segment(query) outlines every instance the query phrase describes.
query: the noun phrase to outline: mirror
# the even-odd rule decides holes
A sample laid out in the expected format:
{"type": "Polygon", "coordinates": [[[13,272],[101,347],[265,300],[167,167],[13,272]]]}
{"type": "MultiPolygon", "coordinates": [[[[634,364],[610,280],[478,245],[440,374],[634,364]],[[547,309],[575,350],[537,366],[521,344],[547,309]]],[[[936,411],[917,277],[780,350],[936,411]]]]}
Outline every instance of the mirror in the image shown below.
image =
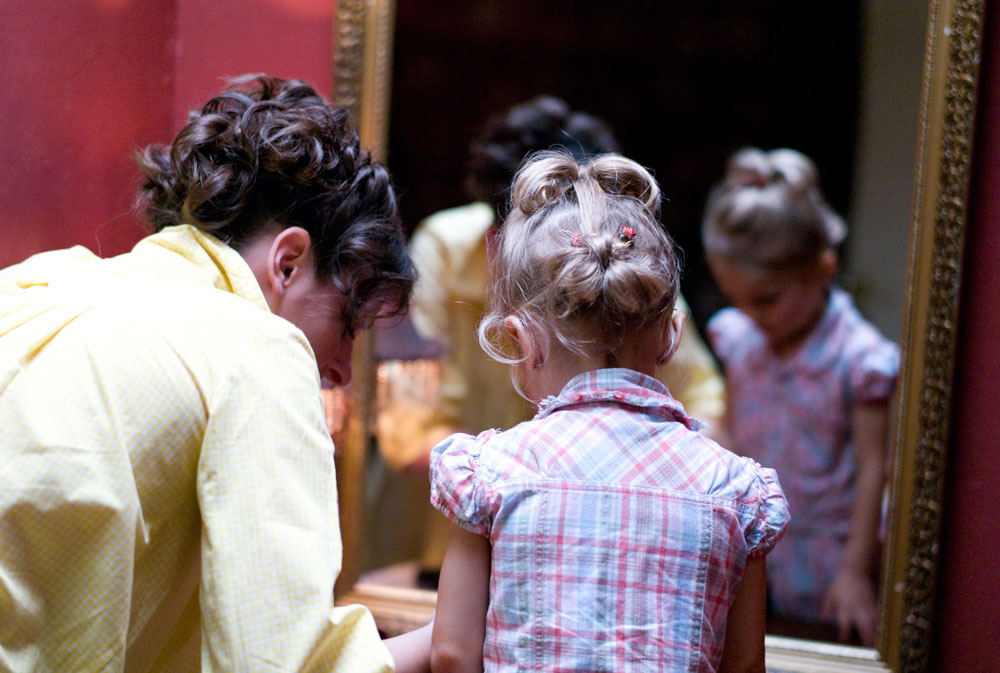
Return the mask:
{"type": "MultiPolygon", "coordinates": [[[[880,218],[900,220],[909,244],[890,277],[906,279],[898,289],[877,288],[891,299],[882,303],[897,315],[878,318],[878,326],[891,338],[899,334],[903,357],[893,429],[893,459],[887,540],[883,563],[879,631],[875,648],[856,648],[804,640],[767,637],[769,670],[926,670],[937,553],[941,478],[946,452],[959,261],[964,227],[982,2],[932,1],[923,9],[908,3],[908,11],[925,11],[926,29],[922,60],[909,64],[919,76],[918,96],[902,112],[914,116],[920,127],[901,138],[888,138],[900,122],[862,94],[855,155],[843,163],[842,196],[835,198],[837,179],[817,156],[830,199],[847,217],[853,230],[848,257],[862,309],[874,319],[878,308],[867,309],[864,302],[877,290],[861,269],[866,251],[873,251],[877,263],[893,268],[886,258],[904,245],[880,242],[878,230],[867,243],[860,242],[866,202],[880,218]],[[905,196],[887,201],[851,193],[851,186],[870,185],[900,172],[908,157],[915,157],[911,175],[904,176],[905,196]],[[876,143],[895,143],[890,151],[876,143]]],[[[393,24],[406,16],[402,2],[398,18],[388,0],[338,2],[336,81],[338,102],[353,106],[367,144],[386,157],[393,24]]],[[[346,598],[369,604],[383,629],[403,629],[429,617],[434,594],[367,584],[350,588],[346,598]]],[[[345,447],[348,454],[362,457],[339,480],[353,484],[354,494],[343,493],[342,518],[360,522],[365,501],[360,489],[371,447],[373,388],[363,397],[362,414],[367,414],[363,436],[345,447]]],[[[900,36],[900,31],[877,23],[892,13],[887,2],[859,3],[856,15],[868,21],[865,35],[900,36]]],[[[859,38],[875,61],[860,68],[859,82],[873,76],[869,66],[891,78],[861,85],[863,91],[886,87],[894,83],[892,66],[879,61],[886,54],[859,38]]],[[[348,536],[345,524],[345,571],[350,558],[353,570],[344,579],[350,583],[360,573],[360,535],[348,536]]],[[[439,40],[469,33],[455,23],[443,22],[439,40]]],[[[375,364],[368,361],[364,378],[374,382],[375,364]]],[[[795,143],[759,140],[763,146],[795,143]]],[[[374,345],[361,355],[372,359],[374,345]]],[[[605,11],[615,12],[618,6],[609,2],[605,11]]]]}

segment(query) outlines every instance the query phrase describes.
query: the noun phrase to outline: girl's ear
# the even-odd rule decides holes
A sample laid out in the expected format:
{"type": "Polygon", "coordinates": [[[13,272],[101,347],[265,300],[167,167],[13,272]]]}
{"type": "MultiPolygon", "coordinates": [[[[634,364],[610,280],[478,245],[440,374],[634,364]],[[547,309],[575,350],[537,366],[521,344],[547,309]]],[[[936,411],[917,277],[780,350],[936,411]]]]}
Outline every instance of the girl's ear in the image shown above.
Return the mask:
{"type": "Polygon", "coordinates": [[[825,286],[832,282],[836,276],[839,270],[838,257],[836,253],[833,249],[827,249],[820,255],[817,272],[820,282],[825,286]]]}
{"type": "Polygon", "coordinates": [[[667,362],[672,358],[680,344],[682,331],[687,318],[686,314],[681,311],[675,309],[669,320],[665,320],[661,330],[657,363],[661,365],[667,362]]]}
{"type": "Polygon", "coordinates": [[[540,367],[542,363],[542,359],[537,351],[536,344],[529,330],[517,316],[508,316],[504,318],[503,325],[507,333],[516,344],[524,361],[534,367],[540,367]]]}

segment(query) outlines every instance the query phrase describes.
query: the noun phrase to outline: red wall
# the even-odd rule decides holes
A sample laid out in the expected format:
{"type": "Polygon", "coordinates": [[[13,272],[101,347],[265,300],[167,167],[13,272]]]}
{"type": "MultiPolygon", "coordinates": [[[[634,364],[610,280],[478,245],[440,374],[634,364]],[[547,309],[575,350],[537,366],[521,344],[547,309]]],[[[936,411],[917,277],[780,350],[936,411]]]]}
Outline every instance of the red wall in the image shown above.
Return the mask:
{"type": "Polygon", "coordinates": [[[935,621],[935,663],[930,670],[994,673],[1000,669],[997,640],[1000,635],[1000,519],[997,512],[1000,501],[1000,347],[1000,148],[1000,0],[987,0],[972,184],[960,307],[960,321],[951,445],[948,459],[938,599],[935,621]]]}
{"type": "Polygon", "coordinates": [[[162,103],[173,98],[170,42],[175,28],[175,1],[161,2],[154,14],[142,4],[111,0],[8,0],[0,4],[0,25],[4,34],[0,44],[0,234],[0,268],[42,249],[80,243],[102,253],[120,252],[143,232],[129,213],[138,174],[130,159],[135,148],[162,137],[169,121],[169,108],[162,103]]]}
{"type": "Polygon", "coordinates": [[[41,250],[81,244],[105,256],[126,251],[146,230],[131,208],[139,175],[131,156],[136,149],[152,142],[169,142],[185,121],[187,111],[223,88],[223,78],[256,71],[308,80],[328,98],[332,90],[333,0],[5,0],[0,3],[0,183],[0,268],[41,250]]]}
{"type": "Polygon", "coordinates": [[[187,111],[192,105],[208,99],[220,90],[224,78],[262,71],[278,77],[305,79],[329,100],[332,92],[333,62],[334,0],[175,0],[178,5],[175,70],[179,90],[173,102],[173,121],[179,125],[185,120],[187,111]]]}

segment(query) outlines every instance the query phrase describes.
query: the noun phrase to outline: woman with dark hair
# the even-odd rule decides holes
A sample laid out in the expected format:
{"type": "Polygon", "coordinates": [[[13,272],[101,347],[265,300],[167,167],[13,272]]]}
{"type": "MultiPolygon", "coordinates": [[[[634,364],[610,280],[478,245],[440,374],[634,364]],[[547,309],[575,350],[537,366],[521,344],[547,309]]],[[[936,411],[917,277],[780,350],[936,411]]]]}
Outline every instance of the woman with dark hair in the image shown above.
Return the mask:
{"type": "Polygon", "coordinates": [[[170,147],[152,146],[138,156],[146,180],[139,195],[155,231],[122,256],[101,260],[82,247],[40,254],[0,272],[0,512],[0,666],[6,670],[197,670],[212,671],[288,670],[393,670],[427,668],[426,633],[409,634],[382,646],[370,615],[362,606],[333,607],[333,588],[341,558],[333,452],[320,397],[321,378],[338,386],[350,381],[353,338],[378,317],[404,312],[415,279],[400,227],[391,176],[362,149],[343,109],[332,108],[305,82],[248,75],[195,112],[170,147]]]}
{"type": "Polygon", "coordinates": [[[581,160],[598,154],[621,151],[613,133],[604,121],[586,112],[571,109],[565,101],[552,95],[539,95],[492,117],[486,124],[481,135],[470,145],[467,169],[466,189],[474,200],[490,204],[501,221],[509,208],[509,197],[512,180],[527,155],[533,152],[558,147],[581,160]]]}
{"type": "MultiPolygon", "coordinates": [[[[146,179],[138,198],[156,232],[185,223],[213,236],[251,259],[255,248],[280,231],[298,228],[308,235],[314,274],[320,282],[331,283],[345,298],[344,319],[349,330],[369,325],[377,314],[395,315],[405,310],[415,277],[400,233],[395,192],[387,168],[371,160],[348,124],[346,109],[332,108],[305,82],[250,75],[233,81],[230,88],[193,114],[170,148],[152,145],[137,157],[146,179]]],[[[336,378],[331,383],[347,383],[336,378]]]]}

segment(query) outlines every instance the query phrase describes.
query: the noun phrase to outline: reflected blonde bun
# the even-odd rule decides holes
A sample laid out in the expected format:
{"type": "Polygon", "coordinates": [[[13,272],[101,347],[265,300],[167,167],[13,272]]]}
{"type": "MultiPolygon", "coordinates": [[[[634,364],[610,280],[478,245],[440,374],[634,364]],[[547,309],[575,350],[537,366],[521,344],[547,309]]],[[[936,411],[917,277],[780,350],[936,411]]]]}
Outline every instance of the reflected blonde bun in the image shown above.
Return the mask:
{"type": "Polygon", "coordinates": [[[825,202],[819,186],[819,175],[814,163],[801,152],[785,148],[766,151],[756,148],[745,148],[733,154],[728,161],[724,179],[711,193],[706,210],[702,231],[706,253],[724,256],[746,265],[769,269],[812,263],[825,251],[837,247],[846,236],[846,224],[825,202]]]}

